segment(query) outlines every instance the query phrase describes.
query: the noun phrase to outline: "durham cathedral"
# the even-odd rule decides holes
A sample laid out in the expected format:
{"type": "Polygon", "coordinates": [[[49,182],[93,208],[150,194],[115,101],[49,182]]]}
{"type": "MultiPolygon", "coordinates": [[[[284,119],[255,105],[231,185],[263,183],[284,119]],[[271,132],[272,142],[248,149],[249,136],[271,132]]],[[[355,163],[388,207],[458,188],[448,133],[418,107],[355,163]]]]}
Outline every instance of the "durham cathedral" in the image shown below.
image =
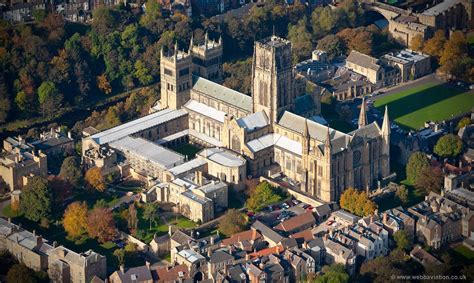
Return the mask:
{"type": "Polygon", "coordinates": [[[376,122],[368,124],[363,103],[361,110],[358,129],[348,133],[344,133],[318,123],[311,119],[308,114],[320,114],[320,94],[316,91],[305,94],[304,79],[296,77],[291,62],[291,42],[275,35],[256,42],[254,48],[252,75],[251,97],[218,84],[222,79],[222,42],[210,40],[206,36],[204,44],[195,46],[192,40],[188,51],[178,50],[177,45],[172,54],[161,54],[161,108],[184,109],[188,114],[188,126],[187,133],[192,141],[208,147],[224,147],[244,156],[248,163],[248,175],[256,177],[270,174],[278,171],[295,181],[299,190],[309,196],[328,202],[337,201],[341,193],[349,187],[367,190],[378,187],[378,182],[390,174],[390,125],[386,109],[381,128],[376,122]],[[313,111],[307,111],[310,104],[313,111]]]}
{"type": "Polygon", "coordinates": [[[371,190],[380,186],[380,181],[390,175],[390,158],[389,154],[390,126],[387,109],[381,127],[376,122],[368,123],[363,102],[361,109],[358,129],[348,133],[344,133],[317,122],[320,114],[322,88],[307,81],[301,75],[296,75],[291,62],[291,42],[275,35],[255,42],[251,78],[251,96],[228,88],[220,84],[222,80],[222,40],[211,40],[206,36],[203,44],[195,44],[192,39],[188,50],[180,50],[177,45],[167,53],[161,51],[160,71],[161,77],[161,98],[151,114],[107,130],[93,134],[83,139],[83,160],[86,167],[97,166],[106,174],[118,171],[123,178],[132,172],[137,178],[166,182],[174,179],[178,171],[182,174],[191,174],[203,165],[171,150],[170,146],[186,142],[199,145],[216,153],[213,167],[205,169],[213,172],[215,178],[242,189],[246,178],[264,176],[287,182],[294,191],[323,202],[337,202],[342,192],[349,187],[365,190],[371,190]],[[240,160],[246,161],[242,168],[240,160]]]}

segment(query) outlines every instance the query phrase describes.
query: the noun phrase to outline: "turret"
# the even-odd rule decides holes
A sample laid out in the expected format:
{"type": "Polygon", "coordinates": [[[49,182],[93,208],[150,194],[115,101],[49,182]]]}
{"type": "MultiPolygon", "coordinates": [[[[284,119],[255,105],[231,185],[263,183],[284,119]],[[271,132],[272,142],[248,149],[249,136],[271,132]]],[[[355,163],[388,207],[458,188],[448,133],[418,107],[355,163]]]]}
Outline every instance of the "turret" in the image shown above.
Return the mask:
{"type": "Polygon", "coordinates": [[[330,129],[328,125],[327,130],[327,132],[326,137],[324,149],[325,155],[327,154],[325,153],[329,153],[329,157],[331,153],[331,144],[330,129]]]}
{"type": "Polygon", "coordinates": [[[387,177],[390,173],[390,123],[388,113],[388,108],[386,105],[385,110],[384,117],[381,130],[382,140],[382,175],[383,177],[387,177]]]}
{"type": "Polygon", "coordinates": [[[304,154],[308,154],[310,149],[310,137],[307,120],[306,118],[304,123],[303,140],[303,152],[304,154]]]}
{"type": "Polygon", "coordinates": [[[388,113],[388,107],[386,104],[385,109],[385,111],[382,126],[381,131],[383,136],[389,136],[390,134],[390,125],[388,113]]]}
{"type": "Polygon", "coordinates": [[[365,107],[365,97],[363,97],[362,100],[361,108],[359,117],[358,124],[359,129],[367,125],[367,117],[365,107]]]}

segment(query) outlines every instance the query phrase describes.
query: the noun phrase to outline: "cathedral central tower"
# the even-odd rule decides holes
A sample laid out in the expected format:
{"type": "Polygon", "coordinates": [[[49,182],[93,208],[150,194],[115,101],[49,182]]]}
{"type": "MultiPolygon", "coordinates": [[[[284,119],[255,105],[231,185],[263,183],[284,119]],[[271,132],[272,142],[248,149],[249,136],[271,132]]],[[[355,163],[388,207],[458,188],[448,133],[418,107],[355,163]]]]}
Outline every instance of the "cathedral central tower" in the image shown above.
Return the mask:
{"type": "Polygon", "coordinates": [[[295,93],[294,90],[294,79],[291,60],[291,42],[282,38],[276,36],[272,36],[256,42],[254,46],[254,50],[252,72],[252,86],[253,108],[253,112],[264,111],[273,123],[277,121],[281,114],[286,110],[292,110],[294,106],[295,93]]]}

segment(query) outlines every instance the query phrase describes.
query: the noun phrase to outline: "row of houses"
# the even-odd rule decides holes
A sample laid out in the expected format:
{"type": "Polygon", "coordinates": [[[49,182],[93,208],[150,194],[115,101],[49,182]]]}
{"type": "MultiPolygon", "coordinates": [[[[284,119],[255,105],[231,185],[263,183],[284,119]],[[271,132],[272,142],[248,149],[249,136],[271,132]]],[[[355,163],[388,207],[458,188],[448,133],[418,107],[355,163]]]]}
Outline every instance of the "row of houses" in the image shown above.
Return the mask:
{"type": "Polygon", "coordinates": [[[0,217],[0,250],[6,250],[12,254],[19,262],[36,271],[44,271],[48,273],[51,282],[90,282],[96,279],[105,279],[107,274],[107,258],[91,250],[82,253],[78,253],[59,245],[55,242],[51,243],[35,232],[26,230],[20,226],[4,219],[0,217]]]}

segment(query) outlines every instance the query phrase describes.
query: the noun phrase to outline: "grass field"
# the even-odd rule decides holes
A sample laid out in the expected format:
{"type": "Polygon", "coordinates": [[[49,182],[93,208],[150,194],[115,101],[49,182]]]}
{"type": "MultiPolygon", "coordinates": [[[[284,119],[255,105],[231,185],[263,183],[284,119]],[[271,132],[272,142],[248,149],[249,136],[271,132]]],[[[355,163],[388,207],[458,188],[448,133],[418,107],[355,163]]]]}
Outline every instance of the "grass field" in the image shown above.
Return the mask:
{"type": "Polygon", "coordinates": [[[470,249],[463,245],[460,245],[455,248],[454,247],[454,251],[460,255],[461,255],[466,259],[470,261],[473,261],[474,259],[474,251],[471,251],[470,249]]]}
{"type": "Polygon", "coordinates": [[[447,119],[469,111],[474,107],[474,94],[462,91],[462,90],[444,85],[438,85],[434,83],[428,83],[401,92],[377,99],[374,106],[381,110],[386,105],[388,105],[390,119],[396,122],[403,127],[413,129],[419,129],[423,127],[425,121],[433,120],[434,121],[439,121],[447,119]]]}

